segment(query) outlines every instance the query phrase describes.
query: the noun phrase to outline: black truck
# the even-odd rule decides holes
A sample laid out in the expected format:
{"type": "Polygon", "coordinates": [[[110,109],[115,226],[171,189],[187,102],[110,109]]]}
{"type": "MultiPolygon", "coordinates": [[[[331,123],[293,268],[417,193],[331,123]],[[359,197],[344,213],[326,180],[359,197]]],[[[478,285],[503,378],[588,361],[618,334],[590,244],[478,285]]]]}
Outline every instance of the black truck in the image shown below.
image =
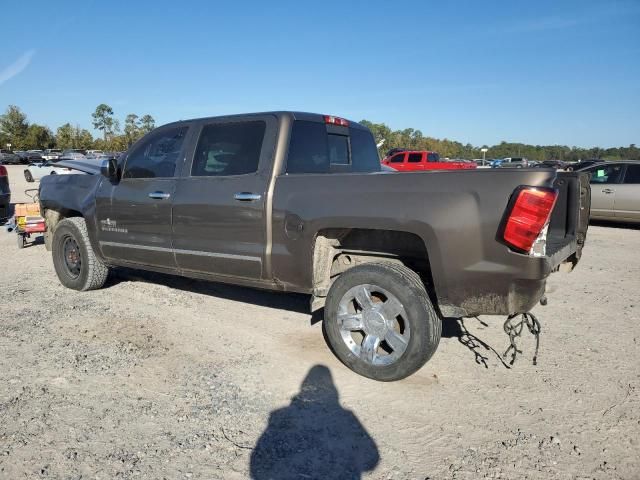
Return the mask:
{"type": "Polygon", "coordinates": [[[564,264],[571,268],[578,262],[588,227],[590,199],[588,175],[541,169],[471,170],[383,173],[373,136],[366,127],[339,117],[297,112],[271,112],[187,120],[161,126],[141,139],[124,155],[93,166],[90,161],[63,161],[59,163],[94,175],[47,176],[40,184],[40,203],[49,228],[44,242],[51,251],[56,272],[63,285],[80,291],[103,287],[110,268],[124,266],[253,287],[310,294],[312,309],[324,308],[323,326],[331,349],[344,364],[360,374],[382,381],[400,380],[418,370],[435,352],[441,335],[441,318],[528,312],[544,295],[546,278],[564,264]]]}

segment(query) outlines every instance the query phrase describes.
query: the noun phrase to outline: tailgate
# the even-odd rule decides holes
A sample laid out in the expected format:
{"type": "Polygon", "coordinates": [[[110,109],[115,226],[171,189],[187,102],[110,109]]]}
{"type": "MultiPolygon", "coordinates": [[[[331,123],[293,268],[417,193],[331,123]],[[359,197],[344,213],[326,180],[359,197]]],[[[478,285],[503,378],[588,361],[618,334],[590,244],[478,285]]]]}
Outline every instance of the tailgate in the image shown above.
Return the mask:
{"type": "Polygon", "coordinates": [[[554,185],[558,192],[558,198],[550,219],[547,240],[547,254],[550,258],[554,269],[564,262],[570,262],[570,271],[579,261],[586,237],[589,221],[591,197],[590,184],[590,174],[582,172],[558,172],[554,185]]]}

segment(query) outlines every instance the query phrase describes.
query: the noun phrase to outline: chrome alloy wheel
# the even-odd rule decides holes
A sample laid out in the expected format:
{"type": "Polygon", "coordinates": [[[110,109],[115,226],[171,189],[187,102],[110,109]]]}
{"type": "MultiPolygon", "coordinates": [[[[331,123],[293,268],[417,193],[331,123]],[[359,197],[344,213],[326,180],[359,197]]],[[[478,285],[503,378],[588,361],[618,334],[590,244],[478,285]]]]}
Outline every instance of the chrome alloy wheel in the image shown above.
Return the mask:
{"type": "Polygon", "coordinates": [[[367,363],[376,366],[385,366],[396,362],[404,353],[408,345],[410,337],[410,329],[406,311],[403,305],[393,294],[382,288],[374,285],[366,284],[353,287],[343,296],[339,303],[337,320],[341,335],[343,340],[352,353],[367,363]]]}

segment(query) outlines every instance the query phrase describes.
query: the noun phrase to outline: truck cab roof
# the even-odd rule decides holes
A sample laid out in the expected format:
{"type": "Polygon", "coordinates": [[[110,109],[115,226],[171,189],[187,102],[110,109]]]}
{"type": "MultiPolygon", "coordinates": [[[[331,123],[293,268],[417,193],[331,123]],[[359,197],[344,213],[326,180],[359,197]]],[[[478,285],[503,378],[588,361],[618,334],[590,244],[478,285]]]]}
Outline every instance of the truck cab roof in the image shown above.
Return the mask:
{"type": "Polygon", "coordinates": [[[355,121],[331,115],[315,113],[294,111],[268,111],[264,112],[255,112],[238,114],[204,117],[180,120],[163,125],[163,126],[176,125],[195,122],[203,122],[215,120],[231,120],[235,118],[241,118],[245,119],[252,116],[257,116],[272,115],[279,119],[283,117],[288,117],[292,120],[299,120],[323,123],[327,123],[327,117],[329,117],[345,123],[336,123],[336,125],[346,126],[357,129],[368,130],[368,128],[355,121]]]}

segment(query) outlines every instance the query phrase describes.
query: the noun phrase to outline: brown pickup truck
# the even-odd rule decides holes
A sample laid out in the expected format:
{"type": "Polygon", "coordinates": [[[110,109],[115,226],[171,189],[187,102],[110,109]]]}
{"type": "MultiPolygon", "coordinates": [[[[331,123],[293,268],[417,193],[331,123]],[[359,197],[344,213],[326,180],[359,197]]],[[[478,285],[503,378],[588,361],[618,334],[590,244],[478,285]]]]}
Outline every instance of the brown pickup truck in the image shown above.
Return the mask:
{"type": "Polygon", "coordinates": [[[563,264],[577,264],[587,232],[590,197],[588,175],[541,169],[470,170],[405,173],[382,172],[377,149],[370,131],[357,123],[333,116],[292,112],[273,112],[188,120],[161,126],[137,142],[125,155],[98,165],[85,161],[60,162],[94,175],[48,176],[41,181],[40,201],[49,228],[46,238],[60,282],[71,289],[88,290],[103,287],[110,268],[124,266],[267,289],[309,293],[313,310],[324,307],[324,327],[331,349],[344,364],[360,374],[382,381],[400,380],[416,371],[433,355],[439,343],[442,317],[526,313],[544,296],[546,278],[563,264]]]}

